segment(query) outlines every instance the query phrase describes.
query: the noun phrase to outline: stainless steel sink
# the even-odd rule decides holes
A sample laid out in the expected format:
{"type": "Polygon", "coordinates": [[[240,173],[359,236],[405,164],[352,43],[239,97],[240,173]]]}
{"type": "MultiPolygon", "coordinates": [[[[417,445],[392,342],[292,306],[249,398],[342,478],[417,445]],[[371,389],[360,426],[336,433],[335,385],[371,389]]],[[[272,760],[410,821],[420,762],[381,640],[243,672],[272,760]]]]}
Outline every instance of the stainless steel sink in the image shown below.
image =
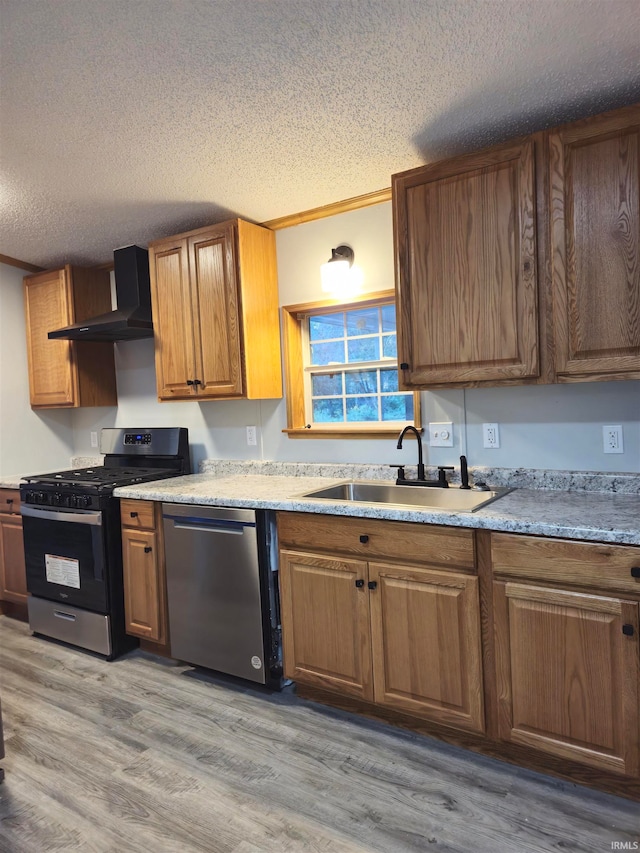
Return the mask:
{"type": "Polygon", "coordinates": [[[372,481],[347,481],[333,486],[316,490],[300,495],[301,498],[321,501],[369,504],[383,504],[392,506],[443,510],[453,512],[473,512],[500,498],[512,490],[507,488],[482,491],[478,490],[462,490],[457,487],[444,488],[398,485],[391,483],[372,481]]]}

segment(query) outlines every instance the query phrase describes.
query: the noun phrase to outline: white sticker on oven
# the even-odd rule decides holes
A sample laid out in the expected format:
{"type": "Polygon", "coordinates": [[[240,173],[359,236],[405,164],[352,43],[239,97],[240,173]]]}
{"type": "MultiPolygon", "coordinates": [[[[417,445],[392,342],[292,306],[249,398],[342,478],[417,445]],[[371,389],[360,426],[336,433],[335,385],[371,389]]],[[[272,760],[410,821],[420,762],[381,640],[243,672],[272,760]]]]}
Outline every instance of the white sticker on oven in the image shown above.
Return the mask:
{"type": "Polygon", "coordinates": [[[77,560],[45,554],[46,578],[48,582],[78,589],[80,589],[80,580],[79,561],[77,560]]]}

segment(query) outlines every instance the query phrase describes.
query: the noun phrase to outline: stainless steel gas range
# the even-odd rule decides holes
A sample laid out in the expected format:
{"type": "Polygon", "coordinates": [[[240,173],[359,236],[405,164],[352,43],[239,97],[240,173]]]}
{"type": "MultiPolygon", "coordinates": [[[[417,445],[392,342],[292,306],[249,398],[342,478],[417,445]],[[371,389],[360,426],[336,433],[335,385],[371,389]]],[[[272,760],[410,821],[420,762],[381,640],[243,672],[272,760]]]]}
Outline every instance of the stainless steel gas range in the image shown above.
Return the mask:
{"type": "Polygon", "coordinates": [[[20,486],[27,580],[29,624],[33,633],[65,642],[104,655],[109,661],[138,644],[136,640],[125,633],[121,531],[119,500],[112,495],[116,487],[162,479],[190,473],[188,431],[184,428],[113,429],[101,430],[100,450],[105,456],[103,466],[26,477],[20,486]]]}

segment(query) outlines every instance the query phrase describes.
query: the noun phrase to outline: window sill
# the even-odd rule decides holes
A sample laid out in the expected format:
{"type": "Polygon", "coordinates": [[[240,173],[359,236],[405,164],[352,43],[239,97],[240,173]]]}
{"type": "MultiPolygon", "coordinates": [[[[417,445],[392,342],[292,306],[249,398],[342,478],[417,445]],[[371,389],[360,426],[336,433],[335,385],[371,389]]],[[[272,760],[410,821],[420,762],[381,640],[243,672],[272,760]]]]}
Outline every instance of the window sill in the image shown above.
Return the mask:
{"type": "Polygon", "coordinates": [[[369,429],[357,428],[359,429],[343,429],[301,428],[285,429],[281,430],[290,438],[323,439],[371,439],[395,437],[398,435],[402,427],[398,427],[388,428],[376,426],[369,429]]]}

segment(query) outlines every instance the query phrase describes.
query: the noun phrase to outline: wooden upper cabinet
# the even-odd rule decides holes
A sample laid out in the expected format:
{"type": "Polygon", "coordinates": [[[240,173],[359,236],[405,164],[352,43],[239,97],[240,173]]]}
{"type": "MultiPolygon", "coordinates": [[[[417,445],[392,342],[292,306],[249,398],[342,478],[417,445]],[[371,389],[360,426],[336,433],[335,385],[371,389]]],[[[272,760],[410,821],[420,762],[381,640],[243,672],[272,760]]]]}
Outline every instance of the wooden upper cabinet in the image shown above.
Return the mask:
{"type": "Polygon", "coordinates": [[[153,318],[155,345],[156,378],[159,398],[167,400],[187,397],[195,394],[195,387],[187,384],[187,379],[195,377],[197,372],[194,333],[194,302],[189,274],[187,239],[165,240],[149,249],[149,253],[153,306],[153,318]]]}
{"type": "Polygon", "coordinates": [[[278,398],[282,396],[278,295],[274,232],[238,219],[150,243],[149,249],[158,395],[160,399],[278,398]]]}
{"type": "Polygon", "coordinates": [[[526,140],[394,175],[392,180],[398,312],[398,360],[404,388],[418,388],[433,385],[537,377],[539,370],[534,153],[534,140],[526,140]]]}
{"type": "Polygon", "coordinates": [[[494,604],[497,688],[499,699],[499,733],[502,739],[608,771],[636,777],[639,772],[638,717],[639,698],[638,649],[638,602],[513,583],[494,582],[494,604]]]}
{"type": "Polygon", "coordinates": [[[117,397],[113,344],[48,339],[49,332],[111,310],[109,272],[102,270],[83,269],[66,266],[62,269],[44,272],[25,277],[24,284],[27,348],[31,408],[48,408],[117,405],[117,397]]]}
{"type": "Polygon", "coordinates": [[[549,136],[553,291],[555,324],[556,372],[560,379],[640,378],[640,103],[627,108],[559,128],[549,136]]]}

